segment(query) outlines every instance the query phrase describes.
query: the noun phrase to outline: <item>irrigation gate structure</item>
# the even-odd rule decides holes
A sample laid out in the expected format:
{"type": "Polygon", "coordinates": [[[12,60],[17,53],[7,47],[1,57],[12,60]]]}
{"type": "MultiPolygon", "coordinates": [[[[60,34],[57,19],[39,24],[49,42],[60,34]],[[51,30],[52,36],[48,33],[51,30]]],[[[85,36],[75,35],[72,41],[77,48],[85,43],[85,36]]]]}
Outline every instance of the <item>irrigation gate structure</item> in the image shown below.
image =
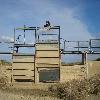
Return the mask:
{"type": "Polygon", "coordinates": [[[43,28],[39,27],[28,27],[24,25],[24,27],[14,29],[14,41],[10,42],[0,41],[0,44],[4,43],[8,44],[12,44],[11,51],[12,52],[6,52],[0,51],[0,54],[5,55],[7,54],[12,56],[12,67],[8,69],[7,70],[11,73],[9,77],[10,77],[10,80],[11,84],[18,83],[32,83],[47,82],[51,83],[52,82],[58,82],[60,81],[60,77],[61,57],[62,55],[73,54],[73,55],[76,54],[82,55],[82,64],[86,64],[87,58],[87,54],[91,54],[95,55],[96,54],[100,54],[100,39],[91,39],[87,41],[71,41],[63,40],[63,43],[61,44],[62,38],[60,35],[60,26],[56,26],[43,28]],[[29,36],[33,36],[34,41],[31,43],[25,42],[27,41],[26,39],[29,31],[33,31],[32,32],[29,36]],[[23,48],[32,48],[33,52],[30,53],[30,52],[25,53],[24,50],[22,52],[18,52],[23,48]],[[20,39],[22,35],[23,37],[22,42],[20,42],[20,39]],[[19,33],[23,30],[23,34],[19,33]],[[62,45],[63,45],[62,49],[61,46],[62,45]],[[98,45],[95,45],[96,44],[98,45]]]}

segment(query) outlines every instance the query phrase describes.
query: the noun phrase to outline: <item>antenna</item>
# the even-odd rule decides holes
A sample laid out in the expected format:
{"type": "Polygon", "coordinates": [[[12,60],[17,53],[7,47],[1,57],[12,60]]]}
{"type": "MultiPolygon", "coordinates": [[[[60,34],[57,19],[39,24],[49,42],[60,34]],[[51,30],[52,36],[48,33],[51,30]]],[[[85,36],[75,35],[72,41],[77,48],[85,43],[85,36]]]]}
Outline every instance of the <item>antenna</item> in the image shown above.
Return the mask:
{"type": "Polygon", "coordinates": [[[24,24],[24,45],[25,43],[25,30],[26,26],[24,24]]]}

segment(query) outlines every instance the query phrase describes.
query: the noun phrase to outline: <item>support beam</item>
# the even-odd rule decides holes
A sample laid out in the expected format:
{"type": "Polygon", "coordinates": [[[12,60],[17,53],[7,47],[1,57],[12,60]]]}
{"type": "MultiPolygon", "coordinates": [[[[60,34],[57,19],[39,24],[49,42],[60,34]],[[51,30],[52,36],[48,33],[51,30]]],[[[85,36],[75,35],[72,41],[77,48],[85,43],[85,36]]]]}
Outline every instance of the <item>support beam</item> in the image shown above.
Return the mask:
{"type": "Polygon", "coordinates": [[[85,65],[87,61],[87,52],[84,51],[82,54],[82,64],[85,65]]]}
{"type": "Polygon", "coordinates": [[[0,54],[14,54],[11,52],[0,52],[0,54]]]}

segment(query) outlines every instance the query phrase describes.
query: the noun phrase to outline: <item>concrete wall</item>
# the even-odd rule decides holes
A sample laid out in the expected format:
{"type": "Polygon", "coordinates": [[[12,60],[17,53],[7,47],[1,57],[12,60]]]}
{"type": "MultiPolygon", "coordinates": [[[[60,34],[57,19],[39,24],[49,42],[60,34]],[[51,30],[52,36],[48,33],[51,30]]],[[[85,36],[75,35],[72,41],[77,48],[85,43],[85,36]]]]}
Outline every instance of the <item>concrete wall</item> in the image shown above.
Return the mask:
{"type": "Polygon", "coordinates": [[[34,79],[35,74],[34,69],[35,71],[34,60],[34,56],[30,55],[32,56],[28,55],[16,55],[14,56],[13,57],[13,62],[12,67],[13,65],[12,70],[12,75],[13,73],[12,77],[13,83],[20,82],[18,81],[23,82],[30,82],[30,81],[34,82],[35,77],[34,79]]]}
{"type": "Polygon", "coordinates": [[[59,57],[59,50],[55,51],[37,51],[37,55],[36,53],[37,57],[59,57]]]}
{"type": "Polygon", "coordinates": [[[61,80],[60,78],[61,82],[63,82],[74,79],[82,79],[86,77],[86,65],[75,65],[73,66],[61,66],[60,71],[60,76],[61,80]]]}
{"type": "Polygon", "coordinates": [[[56,44],[54,43],[45,44],[44,42],[44,44],[40,43],[41,44],[36,44],[36,48],[35,63],[35,81],[36,83],[44,81],[42,82],[46,81],[44,82],[50,81],[54,81],[52,80],[57,81],[59,80],[59,76],[60,72],[59,74],[60,62],[59,45],[57,42],[56,44]],[[54,69],[57,68],[57,70],[54,69]]]}
{"type": "Polygon", "coordinates": [[[51,45],[45,44],[36,44],[36,50],[58,50],[59,49],[59,45],[57,44],[49,44],[51,45]]]}
{"type": "MultiPolygon", "coordinates": [[[[53,68],[53,64],[59,64],[59,58],[36,58],[36,62],[35,60],[36,64],[41,64],[39,63],[44,64],[44,63],[47,64],[51,64],[53,68]]],[[[47,65],[47,67],[48,67],[48,66],[47,65]]]]}
{"type": "MultiPolygon", "coordinates": [[[[61,66],[60,69],[60,82],[64,82],[72,79],[82,79],[86,77],[90,77],[96,74],[100,74],[100,61],[88,61],[86,65],[82,65],[66,66],[61,66]]],[[[13,68],[16,68],[16,69],[19,68],[17,69],[24,68],[22,69],[26,68],[28,70],[21,71],[21,70],[17,70],[13,73],[18,74],[19,73],[24,74],[27,76],[14,76],[14,78],[18,78],[21,79],[19,78],[32,79],[30,78],[34,79],[34,77],[30,77],[34,74],[30,72],[30,70],[34,70],[34,66],[33,69],[31,66],[34,64],[30,63],[26,63],[28,64],[21,63],[25,65],[23,65],[19,64],[17,67],[16,63],[15,66],[13,68]],[[29,65],[27,68],[27,64],[29,65]],[[20,65],[22,66],[20,67],[19,65],[20,65]],[[18,73],[16,72],[18,71],[18,73]]],[[[54,70],[56,71],[58,70],[59,72],[59,67],[57,70],[54,68],[53,67],[51,68],[48,67],[48,69],[46,68],[41,68],[42,66],[41,67],[37,69],[37,73],[38,81],[39,82],[39,74],[43,75],[40,77],[41,79],[41,77],[43,78],[44,73],[46,76],[46,73],[50,72],[48,71],[45,73],[45,70],[54,70]]],[[[6,70],[6,74],[9,78],[10,81],[11,79],[11,70],[6,70]]],[[[1,68],[10,69],[12,68],[12,67],[12,66],[8,66],[4,67],[4,66],[1,68]]],[[[4,70],[5,69],[1,70],[4,71],[4,70]]]]}
{"type": "Polygon", "coordinates": [[[26,56],[22,55],[24,56],[13,56],[13,62],[34,62],[34,56],[26,56]]]}
{"type": "Polygon", "coordinates": [[[61,66],[60,70],[61,80],[60,78],[61,82],[63,82],[74,79],[82,79],[86,77],[88,78],[96,74],[100,74],[100,61],[88,61],[86,65],[81,65],[67,66],[61,66]]]}
{"type": "Polygon", "coordinates": [[[100,74],[100,61],[89,61],[88,63],[87,61],[88,71],[88,77],[90,77],[96,74],[100,74]]]}

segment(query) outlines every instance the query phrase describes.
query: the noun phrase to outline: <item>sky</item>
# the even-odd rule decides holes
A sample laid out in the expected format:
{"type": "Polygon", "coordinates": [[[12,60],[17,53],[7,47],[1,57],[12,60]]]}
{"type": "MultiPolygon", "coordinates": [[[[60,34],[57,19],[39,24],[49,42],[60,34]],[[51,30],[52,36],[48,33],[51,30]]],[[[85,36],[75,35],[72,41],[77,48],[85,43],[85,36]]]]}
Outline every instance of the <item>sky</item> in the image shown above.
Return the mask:
{"type": "Polygon", "coordinates": [[[52,25],[60,25],[61,27],[61,37],[67,40],[87,40],[91,38],[100,38],[100,27],[99,29],[100,23],[99,24],[100,16],[100,0],[0,0],[0,40],[4,40],[4,39],[12,41],[13,39],[13,29],[19,27],[23,27],[24,25],[29,26],[38,26],[42,27],[45,23],[46,19],[50,21],[52,25]]]}
{"type": "Polygon", "coordinates": [[[100,27],[99,29],[100,23],[97,21],[99,21],[100,15],[100,0],[28,0],[30,1],[24,0],[0,0],[0,36],[13,36],[13,28],[16,27],[22,27],[23,25],[32,26],[42,26],[45,22],[46,20],[50,20],[50,22],[54,25],[60,25],[61,27],[61,32],[62,36],[64,35],[66,39],[72,39],[78,40],[83,39],[94,38],[99,36],[100,38],[100,27]]]}

